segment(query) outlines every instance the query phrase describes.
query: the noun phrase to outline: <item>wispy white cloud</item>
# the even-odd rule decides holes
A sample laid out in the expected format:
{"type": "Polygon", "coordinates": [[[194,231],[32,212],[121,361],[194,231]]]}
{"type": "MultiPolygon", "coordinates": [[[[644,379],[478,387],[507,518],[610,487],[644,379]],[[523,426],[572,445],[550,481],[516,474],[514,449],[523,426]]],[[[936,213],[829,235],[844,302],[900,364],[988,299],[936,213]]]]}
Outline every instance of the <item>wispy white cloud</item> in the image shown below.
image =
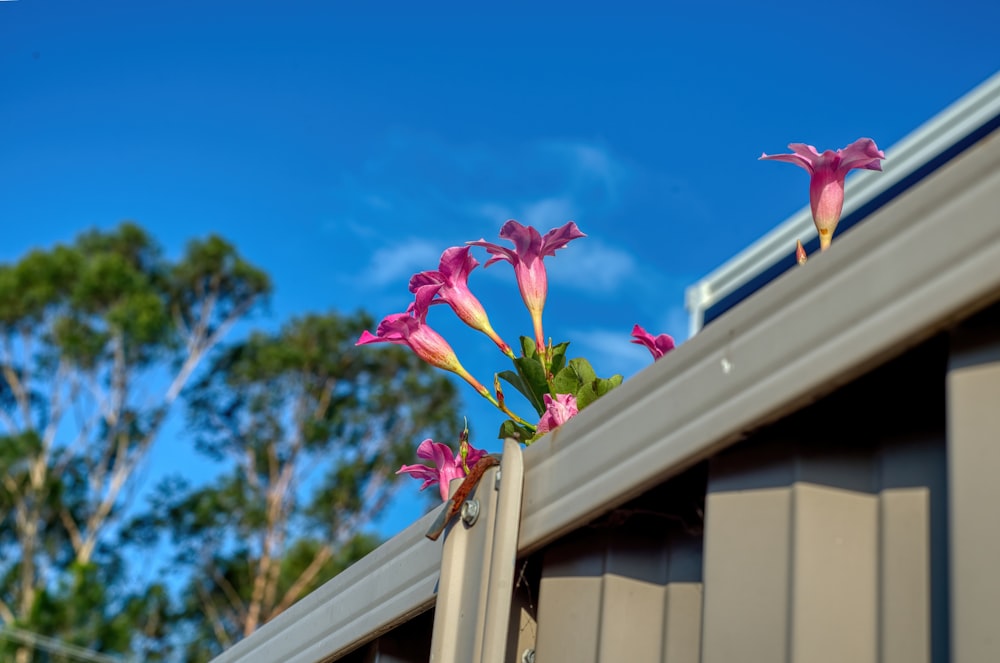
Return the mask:
{"type": "Polygon", "coordinates": [[[641,321],[623,321],[621,328],[578,328],[569,330],[568,337],[572,339],[572,355],[586,357],[602,377],[608,377],[604,373],[622,373],[626,378],[652,363],[652,357],[647,349],[631,342],[631,333],[632,325],[638,322],[649,332],[655,335],[663,333],[670,334],[678,345],[687,339],[687,315],[683,306],[671,306],[658,318],[658,324],[645,324],[641,321]]]}
{"type": "Polygon", "coordinates": [[[576,329],[571,331],[568,337],[572,339],[571,355],[586,357],[601,377],[609,377],[613,374],[618,373],[628,377],[652,362],[652,358],[647,350],[630,342],[631,325],[620,329],[576,329]]]}
{"type": "Polygon", "coordinates": [[[548,260],[547,271],[551,282],[570,288],[583,290],[596,294],[606,295],[613,294],[637,277],[637,265],[633,255],[621,249],[608,245],[600,240],[589,238],[576,240],[565,249],[557,252],[558,260],[548,260]]]}
{"type": "Polygon", "coordinates": [[[403,243],[394,243],[375,250],[368,264],[361,273],[360,282],[367,286],[381,287],[389,285],[396,286],[407,281],[415,272],[437,268],[442,248],[435,242],[423,239],[411,239],[403,243]]]}
{"type": "Polygon", "coordinates": [[[492,231],[486,235],[487,239],[495,238],[500,227],[506,220],[514,219],[525,225],[534,226],[544,233],[549,229],[559,226],[574,218],[577,207],[569,194],[520,201],[511,205],[505,205],[494,202],[475,202],[468,205],[468,210],[480,220],[486,223],[492,231]]]}
{"type": "Polygon", "coordinates": [[[659,318],[659,325],[657,333],[668,333],[673,336],[677,344],[679,344],[688,339],[689,323],[689,314],[683,305],[669,307],[659,318]]]}
{"type": "MultiPolygon", "coordinates": [[[[544,194],[540,196],[524,196],[518,201],[507,200],[502,204],[492,200],[474,200],[469,202],[468,209],[475,214],[494,223],[512,218],[527,224],[539,226],[556,225],[575,218],[584,209],[593,214],[616,203],[619,187],[628,178],[628,168],[605,147],[581,141],[545,141],[521,147],[515,162],[529,166],[518,168],[517,173],[528,184],[528,188],[544,194]]],[[[504,154],[496,154],[494,162],[502,165],[505,160],[504,154]]],[[[500,189],[506,192],[507,188],[501,185],[500,189]]]]}
{"type": "Polygon", "coordinates": [[[573,218],[574,214],[574,204],[568,196],[561,196],[557,197],[550,197],[522,204],[519,220],[524,224],[534,226],[544,233],[550,228],[560,226],[573,218]]]}
{"type": "MultiPolygon", "coordinates": [[[[550,284],[600,296],[609,296],[621,291],[638,277],[637,262],[631,253],[594,238],[588,237],[572,241],[566,248],[558,250],[555,258],[550,257],[545,259],[546,270],[550,284]]],[[[560,199],[547,199],[527,206],[525,214],[517,218],[527,225],[535,226],[543,234],[549,230],[560,226],[572,219],[565,213],[568,208],[566,202],[560,199]]],[[[485,273],[494,278],[506,277],[509,270],[490,269],[485,273]]],[[[498,239],[495,233],[485,239],[513,248],[509,242],[498,239]]]]}
{"type": "Polygon", "coordinates": [[[489,223],[491,228],[498,228],[505,221],[512,218],[516,218],[517,214],[511,207],[494,202],[475,202],[470,204],[467,208],[470,214],[485,222],[489,223]]]}
{"type": "Polygon", "coordinates": [[[386,198],[380,195],[368,193],[362,196],[362,200],[369,206],[374,209],[382,211],[388,211],[394,209],[394,204],[386,198]]]}
{"type": "MultiPolygon", "coordinates": [[[[331,194],[336,206],[331,211],[330,234],[344,250],[343,259],[364,282],[366,292],[395,289],[417,271],[435,267],[442,249],[480,238],[507,244],[497,237],[501,224],[514,218],[544,233],[573,219],[587,235],[546,261],[551,286],[566,291],[573,306],[593,297],[661,315],[660,304],[682,296],[682,287],[673,288],[672,276],[659,261],[662,254],[654,246],[670,237],[670,218],[682,218],[687,225],[701,220],[674,199],[696,196],[693,192],[663,185],[665,174],[646,172],[598,141],[549,139],[522,143],[486,144],[480,143],[458,144],[433,135],[397,131],[380,146],[375,145],[355,171],[343,174],[331,194]],[[655,232],[625,221],[637,207],[648,217],[651,196],[659,206],[652,209],[660,221],[655,232]]],[[[483,290],[513,278],[510,270],[498,266],[476,274],[490,281],[483,290]]],[[[550,301],[552,316],[560,309],[556,296],[550,301]]],[[[671,333],[685,333],[686,325],[671,333]]]]}
{"type": "Polygon", "coordinates": [[[578,141],[550,141],[540,147],[546,152],[557,157],[567,171],[573,174],[575,187],[592,186],[595,182],[602,188],[609,199],[613,200],[617,198],[619,186],[628,177],[628,169],[624,162],[617,158],[604,146],[590,142],[578,141]]]}

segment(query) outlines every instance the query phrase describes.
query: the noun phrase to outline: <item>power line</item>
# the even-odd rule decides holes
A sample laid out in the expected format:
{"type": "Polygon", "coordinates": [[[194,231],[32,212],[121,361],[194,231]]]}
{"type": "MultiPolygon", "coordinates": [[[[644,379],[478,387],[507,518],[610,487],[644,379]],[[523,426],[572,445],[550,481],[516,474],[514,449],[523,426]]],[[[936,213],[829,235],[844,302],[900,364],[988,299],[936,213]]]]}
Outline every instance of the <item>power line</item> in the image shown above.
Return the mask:
{"type": "Polygon", "coordinates": [[[104,654],[82,647],[64,642],[60,640],[8,625],[0,628],[0,638],[5,638],[12,641],[27,645],[56,654],[68,657],[75,660],[93,663],[122,663],[123,659],[116,656],[104,654]]]}

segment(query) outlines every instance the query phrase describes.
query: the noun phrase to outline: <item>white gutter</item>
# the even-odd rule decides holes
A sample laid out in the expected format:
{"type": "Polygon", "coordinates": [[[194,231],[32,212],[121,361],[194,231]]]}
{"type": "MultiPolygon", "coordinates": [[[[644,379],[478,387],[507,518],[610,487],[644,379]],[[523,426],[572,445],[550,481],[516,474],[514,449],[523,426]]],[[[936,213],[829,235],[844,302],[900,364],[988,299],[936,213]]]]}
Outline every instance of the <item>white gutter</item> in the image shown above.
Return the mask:
{"type": "MultiPolygon", "coordinates": [[[[845,190],[846,197],[842,216],[846,217],[906,178],[957,143],[1000,115],[1000,71],[886,151],[885,172],[860,171],[848,178],[845,190]]],[[[796,239],[805,243],[817,236],[809,207],[805,207],[783,222],[718,268],[688,288],[686,292],[686,307],[689,312],[689,337],[694,336],[703,326],[705,312],[722,299],[794,251],[796,239]]]]}

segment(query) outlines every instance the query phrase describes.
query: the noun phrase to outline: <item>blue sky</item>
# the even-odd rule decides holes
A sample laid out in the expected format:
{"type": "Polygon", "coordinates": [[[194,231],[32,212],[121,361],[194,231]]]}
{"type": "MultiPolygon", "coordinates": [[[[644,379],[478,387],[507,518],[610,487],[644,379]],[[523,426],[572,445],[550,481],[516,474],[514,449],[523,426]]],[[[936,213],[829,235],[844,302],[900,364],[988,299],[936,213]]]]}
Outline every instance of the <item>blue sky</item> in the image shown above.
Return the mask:
{"type": "MultiPolygon", "coordinates": [[[[270,327],[299,312],[364,308],[378,317],[406,308],[408,276],[435,267],[442,249],[495,234],[508,217],[547,230],[573,219],[587,235],[547,261],[551,278],[545,332],[591,360],[599,374],[633,374],[651,361],[644,350],[627,342],[633,323],[684,339],[683,289],[807,203],[807,178],[800,168],[756,161],[761,152],[782,152],[789,141],[836,149],[866,135],[886,149],[996,71],[1000,65],[1000,3],[956,2],[589,3],[341,2],[20,0],[0,2],[0,261],[14,260],[31,248],[69,239],[82,230],[135,219],[176,255],[188,238],[219,232],[273,276],[277,288],[269,313],[254,322],[270,327]]],[[[507,264],[474,271],[470,282],[508,343],[532,330],[507,264]]],[[[488,340],[455,324],[444,307],[433,310],[429,322],[450,340],[466,366],[485,383],[507,366],[488,340]]],[[[150,459],[149,477],[190,467],[193,450],[179,426],[172,426],[150,459]]],[[[501,419],[463,388],[477,444],[495,450],[494,432],[501,419]]],[[[403,499],[378,526],[388,536],[412,520],[419,502],[403,499]]]]}

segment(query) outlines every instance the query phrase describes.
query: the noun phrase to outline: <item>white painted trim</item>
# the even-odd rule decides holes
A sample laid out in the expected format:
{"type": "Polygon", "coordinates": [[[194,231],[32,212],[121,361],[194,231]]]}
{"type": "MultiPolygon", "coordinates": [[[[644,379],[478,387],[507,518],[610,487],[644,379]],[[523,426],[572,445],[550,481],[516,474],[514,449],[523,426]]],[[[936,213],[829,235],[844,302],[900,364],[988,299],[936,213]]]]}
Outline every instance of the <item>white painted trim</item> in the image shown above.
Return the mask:
{"type": "MultiPolygon", "coordinates": [[[[1000,115],[1000,71],[886,151],[884,172],[861,171],[853,173],[846,183],[843,216],[849,215],[923,166],[931,160],[1000,115]]],[[[689,335],[693,336],[702,328],[705,311],[729,294],[794,251],[796,239],[806,243],[817,234],[807,205],[715,270],[688,288],[685,303],[689,313],[689,335]]]]}

